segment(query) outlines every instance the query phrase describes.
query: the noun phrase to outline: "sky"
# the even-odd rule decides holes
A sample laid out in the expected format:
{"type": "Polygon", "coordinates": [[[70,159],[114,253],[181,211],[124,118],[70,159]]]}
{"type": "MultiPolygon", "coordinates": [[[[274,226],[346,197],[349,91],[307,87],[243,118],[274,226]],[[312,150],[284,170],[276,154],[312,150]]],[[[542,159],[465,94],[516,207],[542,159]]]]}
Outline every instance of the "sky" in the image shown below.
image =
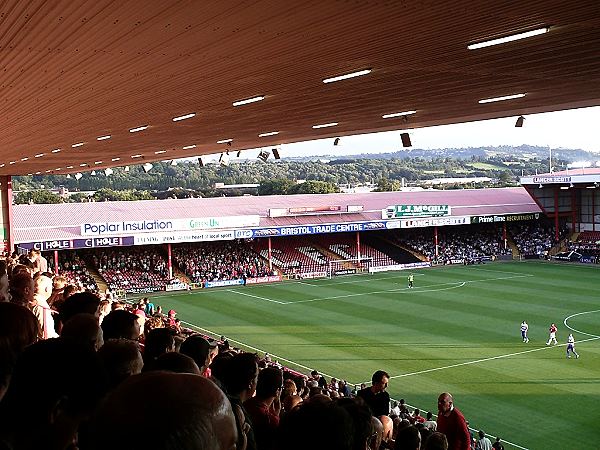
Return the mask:
{"type": "MultiPolygon", "coordinates": [[[[522,128],[515,128],[516,117],[505,118],[451,125],[447,125],[407,130],[410,135],[413,148],[428,149],[510,145],[517,146],[525,144],[539,146],[548,146],[552,148],[570,148],[598,152],[600,157],[600,107],[591,107],[531,115],[527,115],[522,128]]],[[[323,156],[328,155],[339,156],[363,153],[388,153],[402,149],[399,131],[384,132],[341,137],[339,145],[334,147],[332,138],[283,145],[279,147],[282,158],[298,156],[323,156]]]]}

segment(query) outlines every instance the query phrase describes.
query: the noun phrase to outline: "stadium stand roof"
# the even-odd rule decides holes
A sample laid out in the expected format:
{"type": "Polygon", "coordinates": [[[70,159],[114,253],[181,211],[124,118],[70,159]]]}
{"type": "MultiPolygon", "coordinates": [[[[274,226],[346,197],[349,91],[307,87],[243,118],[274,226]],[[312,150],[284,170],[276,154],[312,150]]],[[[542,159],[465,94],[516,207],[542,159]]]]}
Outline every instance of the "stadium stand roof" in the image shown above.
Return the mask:
{"type": "Polygon", "coordinates": [[[0,175],[64,173],[216,153],[226,149],[241,150],[343,135],[420,127],[600,105],[600,10],[597,0],[566,2],[561,0],[416,2],[392,1],[346,2],[329,0],[293,2],[267,0],[147,1],[76,0],[6,0],[0,7],[0,43],[3,67],[0,89],[0,112],[4,119],[0,143],[0,175]],[[468,44],[549,26],[549,33],[497,46],[468,50],[468,44]],[[369,75],[326,84],[326,78],[370,68],[369,75]],[[527,95],[513,100],[479,104],[479,100],[519,93],[527,95]],[[236,107],[234,101],[263,96],[264,100],[236,107]],[[417,110],[413,115],[391,118],[382,115],[417,110]],[[188,120],[172,121],[190,112],[197,114],[188,120]],[[312,128],[325,123],[338,123],[328,128],[312,128]],[[231,147],[216,142],[232,138],[231,147]]]}
{"type": "Polygon", "coordinates": [[[282,226],[371,221],[381,221],[383,210],[392,205],[450,205],[452,216],[478,216],[540,213],[540,209],[524,188],[488,189],[409,192],[394,192],[347,194],[323,194],[253,197],[232,197],[199,199],[159,200],[128,202],[75,203],[44,205],[14,205],[14,227],[16,243],[82,238],[81,225],[88,223],[110,223],[131,221],[199,218],[213,218],[237,216],[258,216],[257,227],[278,227],[282,226]],[[290,208],[305,208],[315,212],[290,214],[279,217],[269,217],[269,209],[284,210],[290,208]],[[348,206],[362,206],[362,212],[348,213],[348,206]],[[338,211],[322,212],[330,206],[340,206],[338,211]]]}

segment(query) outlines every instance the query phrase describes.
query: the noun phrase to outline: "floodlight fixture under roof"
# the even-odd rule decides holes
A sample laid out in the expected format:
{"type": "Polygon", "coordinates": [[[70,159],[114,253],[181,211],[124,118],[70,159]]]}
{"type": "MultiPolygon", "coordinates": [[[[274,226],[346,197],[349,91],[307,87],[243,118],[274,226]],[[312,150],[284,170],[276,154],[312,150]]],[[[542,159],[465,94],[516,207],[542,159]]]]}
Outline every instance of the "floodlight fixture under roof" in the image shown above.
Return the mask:
{"type": "Polygon", "coordinates": [[[372,69],[364,69],[359,71],[358,71],[341,75],[328,78],[322,80],[323,83],[326,84],[344,80],[357,77],[366,75],[370,73],[371,73],[372,69]]]}
{"type": "Polygon", "coordinates": [[[273,136],[279,134],[279,131],[270,131],[272,132],[267,132],[258,134],[258,137],[264,137],[273,136]]]}
{"type": "Polygon", "coordinates": [[[264,100],[265,96],[261,95],[257,96],[245,99],[235,101],[231,104],[235,107],[253,103],[264,100]]]}
{"type": "Polygon", "coordinates": [[[130,131],[128,132],[132,133],[139,132],[147,129],[148,127],[148,125],[143,125],[141,126],[136,127],[128,130],[130,131]]]}
{"type": "Polygon", "coordinates": [[[317,129],[331,127],[336,126],[339,124],[336,122],[332,122],[328,123],[313,125],[312,127],[313,129],[317,129]]]}
{"type": "Polygon", "coordinates": [[[483,99],[479,100],[478,103],[481,104],[496,102],[501,101],[510,100],[524,97],[527,93],[516,93],[518,94],[513,94],[505,96],[496,97],[483,99]]]}
{"type": "Polygon", "coordinates": [[[418,111],[414,110],[408,110],[410,111],[405,111],[401,112],[386,114],[382,115],[382,118],[386,119],[388,118],[405,117],[409,115],[415,114],[418,111]]]}
{"type": "Polygon", "coordinates": [[[181,115],[183,116],[174,117],[172,120],[174,122],[180,121],[195,117],[196,113],[188,113],[190,114],[181,115]]]}
{"type": "Polygon", "coordinates": [[[520,40],[547,33],[551,29],[548,27],[544,27],[524,32],[523,32],[481,42],[468,45],[467,48],[471,50],[492,46],[499,45],[510,42],[520,40]]]}

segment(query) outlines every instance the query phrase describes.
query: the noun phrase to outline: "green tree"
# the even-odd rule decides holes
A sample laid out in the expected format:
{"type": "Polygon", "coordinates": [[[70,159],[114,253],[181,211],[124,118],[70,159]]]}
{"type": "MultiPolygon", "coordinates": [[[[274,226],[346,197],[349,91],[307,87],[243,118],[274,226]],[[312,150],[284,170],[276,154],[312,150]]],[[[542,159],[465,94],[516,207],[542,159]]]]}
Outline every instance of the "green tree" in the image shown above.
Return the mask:
{"type": "Polygon", "coordinates": [[[283,195],[287,194],[294,185],[294,181],[287,179],[277,179],[273,180],[266,180],[260,183],[258,190],[258,195],[262,196],[267,195],[283,195]]]}
{"type": "Polygon", "coordinates": [[[36,191],[18,192],[14,197],[14,204],[27,204],[31,203],[38,204],[55,204],[62,203],[63,199],[58,195],[46,190],[34,190],[36,191]]]}

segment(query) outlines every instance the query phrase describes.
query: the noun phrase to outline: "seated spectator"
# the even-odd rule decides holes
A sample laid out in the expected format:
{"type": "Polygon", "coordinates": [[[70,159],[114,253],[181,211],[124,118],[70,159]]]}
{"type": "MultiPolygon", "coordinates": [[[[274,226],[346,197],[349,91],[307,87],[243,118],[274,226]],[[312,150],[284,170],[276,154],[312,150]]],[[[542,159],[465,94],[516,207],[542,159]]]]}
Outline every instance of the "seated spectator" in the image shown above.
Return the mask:
{"type": "Polygon", "coordinates": [[[102,404],[92,420],[89,432],[86,436],[82,437],[81,450],[162,450],[185,449],[193,450],[220,449],[233,449],[238,439],[232,409],[225,395],[211,381],[197,375],[162,372],[150,372],[131,377],[119,385],[102,404]]]}

